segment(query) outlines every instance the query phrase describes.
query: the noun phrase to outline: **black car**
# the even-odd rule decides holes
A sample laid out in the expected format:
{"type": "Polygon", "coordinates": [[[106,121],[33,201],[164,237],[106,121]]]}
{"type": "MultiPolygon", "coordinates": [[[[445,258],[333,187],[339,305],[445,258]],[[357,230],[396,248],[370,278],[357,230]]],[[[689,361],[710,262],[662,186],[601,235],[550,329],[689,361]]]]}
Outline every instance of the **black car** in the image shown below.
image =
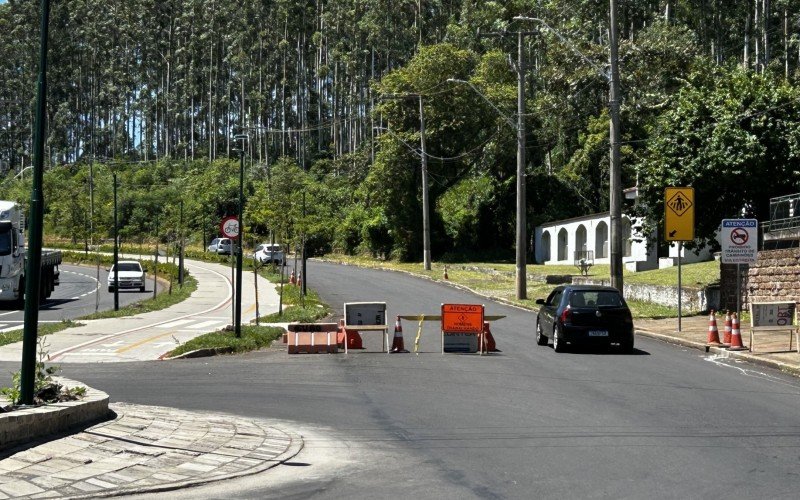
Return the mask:
{"type": "Polygon", "coordinates": [[[614,287],[591,285],[568,285],[556,287],[546,299],[537,299],[536,303],[541,306],[537,316],[536,339],[538,345],[548,345],[548,339],[552,338],[554,351],[564,352],[568,345],[575,346],[579,344],[604,345],[617,344],[623,352],[630,353],[634,347],[634,330],[631,312],[619,291],[614,287]]]}

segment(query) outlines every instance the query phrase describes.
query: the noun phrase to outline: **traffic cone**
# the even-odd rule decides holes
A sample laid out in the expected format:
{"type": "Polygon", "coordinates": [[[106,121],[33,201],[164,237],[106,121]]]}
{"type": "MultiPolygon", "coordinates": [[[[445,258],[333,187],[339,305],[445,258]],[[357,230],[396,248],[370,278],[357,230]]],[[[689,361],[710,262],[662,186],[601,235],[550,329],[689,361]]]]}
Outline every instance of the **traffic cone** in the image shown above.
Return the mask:
{"type": "Polygon", "coordinates": [[[496,343],[491,332],[490,327],[490,322],[484,321],[483,327],[483,331],[479,334],[478,341],[480,347],[481,341],[481,337],[483,342],[483,352],[502,352],[496,347],[496,343]]]}
{"type": "Polygon", "coordinates": [[[360,334],[355,330],[350,330],[346,329],[344,319],[341,319],[339,323],[339,328],[337,334],[337,345],[344,348],[346,342],[348,350],[353,349],[363,349],[363,340],[360,334]]]}
{"type": "Polygon", "coordinates": [[[728,348],[729,351],[741,351],[748,349],[743,345],[741,336],[740,327],[740,322],[738,317],[736,313],[733,313],[732,320],[732,329],[731,344],[728,348]]]}
{"type": "Polygon", "coordinates": [[[717,325],[716,316],[713,308],[710,312],[708,332],[707,345],[715,345],[717,346],[721,344],[720,342],[718,329],[717,325]]]}
{"type": "Polygon", "coordinates": [[[726,311],[723,337],[722,341],[722,345],[727,347],[731,345],[732,327],[732,320],[731,316],[730,311],[726,311]]]}
{"type": "Polygon", "coordinates": [[[448,280],[448,270],[446,264],[444,267],[443,278],[444,280],[448,280]]]}
{"type": "Polygon", "coordinates": [[[292,270],[289,281],[292,285],[296,284],[297,280],[296,279],[295,272],[296,271],[292,270]]]}
{"type": "Polygon", "coordinates": [[[394,332],[394,336],[392,345],[391,350],[392,353],[408,353],[409,351],[404,348],[404,341],[402,331],[401,319],[397,315],[394,332]]]}

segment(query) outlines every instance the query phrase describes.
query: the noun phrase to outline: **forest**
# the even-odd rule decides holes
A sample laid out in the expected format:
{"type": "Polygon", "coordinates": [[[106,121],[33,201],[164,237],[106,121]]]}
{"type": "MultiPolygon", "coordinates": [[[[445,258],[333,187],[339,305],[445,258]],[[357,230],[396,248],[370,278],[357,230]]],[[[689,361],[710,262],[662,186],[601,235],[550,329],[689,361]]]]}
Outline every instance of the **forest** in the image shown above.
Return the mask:
{"type": "MultiPolygon", "coordinates": [[[[605,0],[202,0],[54,0],[51,10],[45,153],[45,236],[89,245],[113,235],[113,173],[118,180],[120,233],[126,241],[174,241],[180,231],[196,246],[217,235],[219,220],[237,212],[241,148],[245,174],[244,231],[249,244],[270,238],[289,243],[304,241],[310,254],[339,252],[405,260],[422,260],[422,138],[429,182],[433,258],[509,258],[515,253],[516,149],[518,31],[525,32],[525,123],[528,233],[544,222],[609,210],[609,2],[605,0]],[[235,135],[247,134],[243,149],[235,135]]],[[[722,218],[746,216],[769,220],[769,198],[800,191],[800,0],[618,0],[622,187],[638,186],[639,199],[623,211],[645,217],[647,231],[662,225],[664,186],[693,186],[696,192],[698,245],[715,244],[714,234],[722,218]]],[[[0,197],[29,204],[39,40],[39,1],[9,0],[0,9],[0,197]]]]}

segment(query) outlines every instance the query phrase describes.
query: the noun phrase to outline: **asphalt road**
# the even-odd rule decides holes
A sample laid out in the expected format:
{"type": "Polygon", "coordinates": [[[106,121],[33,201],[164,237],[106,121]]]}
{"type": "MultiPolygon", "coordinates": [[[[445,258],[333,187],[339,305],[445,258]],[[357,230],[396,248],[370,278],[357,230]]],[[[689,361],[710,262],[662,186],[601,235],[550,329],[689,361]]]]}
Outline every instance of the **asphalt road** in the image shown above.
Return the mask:
{"type": "MultiPolygon", "coordinates": [[[[60,284],[56,286],[50,297],[40,308],[39,314],[40,322],[57,322],[66,319],[73,319],[100,311],[113,309],[114,301],[114,294],[107,291],[107,271],[101,267],[99,271],[99,288],[97,268],[88,266],[60,265],[60,284]]],[[[14,309],[12,305],[0,303],[0,329],[9,328],[22,324],[24,317],[24,311],[14,309]]],[[[149,276],[146,285],[146,292],[135,290],[120,290],[119,297],[120,307],[152,297],[153,290],[152,276],[149,276]]],[[[164,288],[159,283],[159,293],[164,288]]]]}
{"type": "MultiPolygon", "coordinates": [[[[436,314],[442,302],[487,304],[487,313],[508,315],[491,326],[501,352],[486,356],[440,354],[436,325],[429,324],[422,330],[420,354],[381,354],[378,334],[366,334],[367,351],[333,355],[289,355],[280,348],[242,355],[167,362],[64,365],[63,374],[109,393],[114,401],[228,412],[243,416],[274,418],[303,435],[306,447],[291,463],[263,475],[169,495],[175,498],[523,498],[795,498],[800,487],[800,381],[784,374],[639,337],[635,354],[585,351],[561,354],[535,344],[532,313],[493,303],[457,289],[400,274],[310,262],[308,284],[339,310],[344,302],[386,300],[390,314],[436,314]]],[[[417,326],[404,322],[406,348],[412,348],[417,326]]],[[[18,367],[0,363],[2,374],[18,367]]]]}

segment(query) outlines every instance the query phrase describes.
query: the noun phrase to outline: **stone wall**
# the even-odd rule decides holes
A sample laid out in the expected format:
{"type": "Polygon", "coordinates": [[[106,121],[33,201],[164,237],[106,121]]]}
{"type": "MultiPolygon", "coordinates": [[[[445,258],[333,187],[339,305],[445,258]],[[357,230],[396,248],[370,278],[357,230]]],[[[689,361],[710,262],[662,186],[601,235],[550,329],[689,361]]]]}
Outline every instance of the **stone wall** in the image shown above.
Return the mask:
{"type": "Polygon", "coordinates": [[[800,248],[786,249],[762,251],[758,252],[758,262],[750,267],[747,276],[747,283],[743,290],[745,305],[749,304],[747,298],[758,302],[777,301],[791,301],[800,302],[800,248]]]}

